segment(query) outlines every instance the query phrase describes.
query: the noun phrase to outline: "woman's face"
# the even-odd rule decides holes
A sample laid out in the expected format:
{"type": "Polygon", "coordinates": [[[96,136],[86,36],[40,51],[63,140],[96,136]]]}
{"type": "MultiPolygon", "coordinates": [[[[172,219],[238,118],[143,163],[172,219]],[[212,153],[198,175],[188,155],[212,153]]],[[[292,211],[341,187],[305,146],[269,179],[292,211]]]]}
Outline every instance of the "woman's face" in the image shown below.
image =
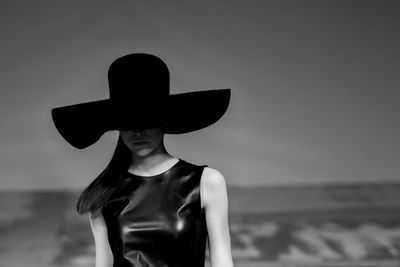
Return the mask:
{"type": "Polygon", "coordinates": [[[135,154],[139,156],[145,156],[151,153],[157,149],[160,149],[163,145],[163,137],[164,133],[162,127],[155,127],[151,128],[133,129],[123,130],[119,130],[123,141],[128,148],[135,154]]]}

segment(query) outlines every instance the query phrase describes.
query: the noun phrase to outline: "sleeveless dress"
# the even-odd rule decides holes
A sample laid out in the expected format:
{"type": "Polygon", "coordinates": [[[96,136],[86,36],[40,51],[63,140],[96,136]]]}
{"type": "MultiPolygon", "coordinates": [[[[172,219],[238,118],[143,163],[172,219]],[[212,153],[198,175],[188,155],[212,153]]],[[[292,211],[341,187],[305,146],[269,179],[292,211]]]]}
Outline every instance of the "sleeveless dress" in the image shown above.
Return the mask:
{"type": "Polygon", "coordinates": [[[160,174],[152,176],[138,176],[127,171],[123,174],[120,186],[109,199],[103,207],[102,212],[107,228],[109,242],[114,258],[113,267],[204,267],[207,230],[204,210],[201,206],[200,195],[200,181],[203,170],[207,165],[199,166],[180,159],[171,168],[160,174]]]}

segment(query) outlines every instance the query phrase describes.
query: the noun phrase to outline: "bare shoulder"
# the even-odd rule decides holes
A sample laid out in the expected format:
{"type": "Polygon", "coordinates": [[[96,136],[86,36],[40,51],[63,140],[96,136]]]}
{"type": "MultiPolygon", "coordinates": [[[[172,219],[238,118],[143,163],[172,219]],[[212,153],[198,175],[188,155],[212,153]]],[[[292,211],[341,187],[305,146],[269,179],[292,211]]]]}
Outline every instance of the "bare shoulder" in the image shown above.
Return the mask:
{"type": "Polygon", "coordinates": [[[205,207],[214,201],[218,201],[219,198],[226,196],[227,192],[226,186],[226,182],[225,178],[221,172],[213,168],[205,167],[202,175],[200,184],[201,188],[202,207],[205,207]]]}
{"type": "Polygon", "coordinates": [[[203,185],[207,187],[213,187],[217,189],[221,187],[227,186],[226,185],[226,183],[225,178],[221,172],[213,168],[207,167],[205,167],[203,171],[202,178],[201,177],[202,183],[203,185]]]}

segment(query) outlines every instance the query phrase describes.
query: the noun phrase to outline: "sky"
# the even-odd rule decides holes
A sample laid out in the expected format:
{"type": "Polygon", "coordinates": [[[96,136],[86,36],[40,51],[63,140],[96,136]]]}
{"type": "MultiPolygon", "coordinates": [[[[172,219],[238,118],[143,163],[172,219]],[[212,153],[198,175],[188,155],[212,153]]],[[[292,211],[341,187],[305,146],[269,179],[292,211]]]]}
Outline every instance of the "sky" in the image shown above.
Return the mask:
{"type": "Polygon", "coordinates": [[[51,119],[50,110],[55,107],[108,98],[107,70],[113,60],[128,53],[145,52],[159,56],[168,64],[171,76],[171,94],[203,90],[230,88],[232,92],[230,105],[224,116],[215,124],[200,131],[179,135],[165,135],[165,144],[169,153],[192,163],[205,164],[220,171],[229,185],[248,186],[400,181],[400,104],[400,48],[400,5],[398,1],[231,1],[224,0],[208,1],[106,1],[14,0],[0,2],[0,148],[0,189],[72,189],[84,187],[101,172],[111,158],[119,134],[115,131],[106,132],[97,143],[83,150],[72,147],[59,135],[51,119]]]}

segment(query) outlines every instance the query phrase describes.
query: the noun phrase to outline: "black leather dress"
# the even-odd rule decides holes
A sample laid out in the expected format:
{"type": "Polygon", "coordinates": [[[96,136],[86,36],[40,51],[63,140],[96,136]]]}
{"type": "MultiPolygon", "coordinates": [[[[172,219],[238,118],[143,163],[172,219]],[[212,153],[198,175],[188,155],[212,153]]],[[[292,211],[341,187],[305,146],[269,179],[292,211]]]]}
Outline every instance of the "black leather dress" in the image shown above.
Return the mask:
{"type": "Polygon", "coordinates": [[[107,227],[109,243],[114,257],[114,267],[204,267],[207,230],[204,211],[201,207],[200,196],[200,179],[205,166],[198,166],[179,159],[179,161],[164,173],[149,177],[135,175],[129,172],[124,173],[119,187],[104,206],[102,211],[107,227]]]}

